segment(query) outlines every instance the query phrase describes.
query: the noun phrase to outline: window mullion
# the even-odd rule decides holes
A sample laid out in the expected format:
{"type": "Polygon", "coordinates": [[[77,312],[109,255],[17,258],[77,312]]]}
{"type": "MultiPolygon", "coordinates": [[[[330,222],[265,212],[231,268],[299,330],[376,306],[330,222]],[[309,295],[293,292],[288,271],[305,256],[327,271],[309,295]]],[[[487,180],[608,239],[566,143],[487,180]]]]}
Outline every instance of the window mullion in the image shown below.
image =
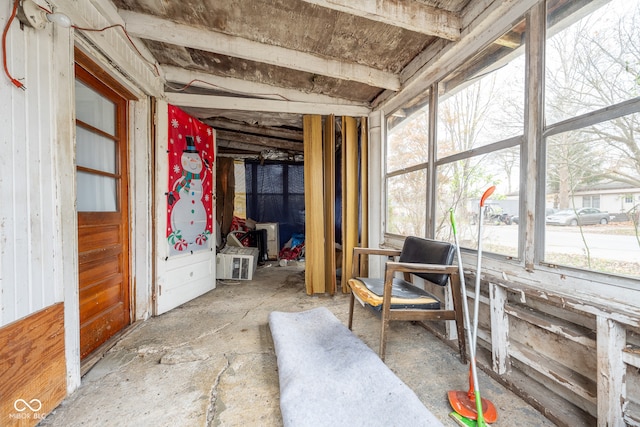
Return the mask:
{"type": "Polygon", "coordinates": [[[527,196],[520,198],[520,218],[519,233],[524,233],[518,252],[521,256],[527,269],[532,270],[537,258],[544,247],[544,206],[545,188],[539,177],[544,176],[545,164],[542,148],[542,128],[544,121],[544,94],[543,90],[545,65],[544,58],[546,10],[545,2],[541,2],[530,10],[527,16],[526,64],[525,83],[525,119],[524,128],[525,140],[522,149],[521,188],[519,193],[527,196]]]}

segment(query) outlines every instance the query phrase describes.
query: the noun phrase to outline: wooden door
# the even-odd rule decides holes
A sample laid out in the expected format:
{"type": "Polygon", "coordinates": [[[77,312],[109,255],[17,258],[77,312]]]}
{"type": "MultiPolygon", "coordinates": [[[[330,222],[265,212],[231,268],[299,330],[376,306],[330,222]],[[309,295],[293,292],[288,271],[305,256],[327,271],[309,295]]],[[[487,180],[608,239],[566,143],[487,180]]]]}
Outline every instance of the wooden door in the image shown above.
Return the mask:
{"type": "Polygon", "coordinates": [[[97,73],[85,64],[76,63],[76,171],[78,226],[80,331],[80,354],[82,360],[130,323],[129,256],[127,137],[127,100],[96,77],[97,73]]]}

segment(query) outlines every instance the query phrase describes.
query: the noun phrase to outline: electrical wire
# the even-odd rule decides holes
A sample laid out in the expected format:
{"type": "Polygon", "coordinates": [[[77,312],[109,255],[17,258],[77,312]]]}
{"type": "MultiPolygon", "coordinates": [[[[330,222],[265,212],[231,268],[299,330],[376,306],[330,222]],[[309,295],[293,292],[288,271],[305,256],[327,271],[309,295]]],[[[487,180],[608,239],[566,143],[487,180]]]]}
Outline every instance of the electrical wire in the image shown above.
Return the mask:
{"type": "Polygon", "coordinates": [[[13,84],[19,89],[26,90],[25,85],[21,82],[13,77],[9,71],[7,63],[6,42],[8,31],[11,24],[17,13],[17,11],[20,0],[14,0],[12,12],[5,26],[2,36],[3,65],[5,74],[11,82],[13,84]]]}
{"type": "Polygon", "coordinates": [[[89,32],[101,32],[112,28],[117,27],[121,28],[124,34],[141,59],[153,66],[156,76],[160,77],[160,73],[158,68],[156,64],[145,57],[137,47],[128,33],[124,25],[120,24],[115,24],[99,29],[97,29],[80,27],[73,24],[71,27],[77,30],[89,32]]]}
{"type": "MultiPolygon", "coordinates": [[[[137,47],[130,36],[124,25],[120,24],[114,24],[98,29],[82,27],[75,25],[70,26],[76,30],[90,32],[102,32],[117,27],[121,29],[131,45],[135,50],[139,57],[149,64],[153,66],[156,76],[160,77],[161,75],[156,63],[147,59],[137,47]]],[[[4,68],[6,74],[9,79],[15,86],[24,90],[26,89],[23,83],[12,77],[7,68],[6,51],[6,35],[11,24],[16,15],[20,0],[14,0],[14,4],[12,13],[5,27],[3,34],[2,41],[4,68]]],[[[194,79],[179,88],[172,87],[169,83],[165,81],[166,86],[178,92],[186,90],[196,82],[200,82],[213,87],[225,90],[226,88],[213,83],[198,79],[194,79]]],[[[250,94],[252,95],[273,96],[278,97],[286,101],[291,101],[283,95],[275,93],[271,94],[250,94]]],[[[40,5],[36,5],[47,14],[52,14],[52,11],[40,5]]]]}
{"type": "MultiPolygon", "coordinates": [[[[124,34],[141,59],[154,67],[155,73],[157,76],[161,76],[159,70],[156,64],[145,57],[135,44],[129,34],[124,25],[120,24],[115,24],[98,29],[81,27],[76,25],[70,25],[73,29],[88,32],[102,32],[109,29],[116,27],[121,28],[124,34]]],[[[51,14],[54,12],[40,5],[36,5],[46,13],[51,14]]]]}
{"type": "MultiPolygon", "coordinates": [[[[181,87],[175,87],[171,85],[167,82],[164,84],[169,88],[177,92],[180,92],[185,90],[193,85],[193,83],[198,82],[211,86],[215,88],[225,90],[229,90],[222,86],[204,80],[198,79],[193,79],[181,87]]],[[[240,94],[254,96],[271,96],[278,97],[285,101],[292,101],[281,94],[275,93],[251,93],[235,92],[240,94]]]]}
{"type": "MultiPolygon", "coordinates": [[[[121,29],[131,45],[135,50],[139,57],[149,64],[153,66],[156,76],[160,77],[161,75],[156,63],[147,59],[137,47],[130,36],[124,25],[120,24],[114,24],[98,29],[82,27],[75,25],[70,26],[76,30],[90,32],[102,32],[117,27],[121,29]]],[[[10,26],[17,13],[17,11],[20,0],[14,0],[12,13],[4,29],[2,37],[3,60],[5,73],[11,82],[17,87],[26,91],[25,85],[21,82],[13,77],[8,70],[6,54],[6,37],[10,26]]],[[[169,83],[165,81],[166,86],[178,92],[183,91],[191,86],[196,82],[200,82],[223,90],[226,89],[213,83],[198,79],[193,79],[182,87],[178,88],[172,87],[169,83]]],[[[271,94],[253,94],[251,95],[276,96],[286,101],[290,101],[286,97],[280,94],[275,93],[271,94]]],[[[38,7],[48,14],[54,13],[43,6],[37,4],[38,7]]]]}

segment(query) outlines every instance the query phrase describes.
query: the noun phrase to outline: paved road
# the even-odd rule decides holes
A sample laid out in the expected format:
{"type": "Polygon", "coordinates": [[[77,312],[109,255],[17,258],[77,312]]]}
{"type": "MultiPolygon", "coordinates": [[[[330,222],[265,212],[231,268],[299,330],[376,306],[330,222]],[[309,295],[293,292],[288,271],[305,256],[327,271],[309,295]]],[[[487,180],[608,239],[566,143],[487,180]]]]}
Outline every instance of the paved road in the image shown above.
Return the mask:
{"type": "MultiPolygon", "coordinates": [[[[584,238],[593,258],[613,259],[623,261],[640,262],[640,247],[634,236],[617,235],[591,232],[588,227],[583,228],[584,238]]],[[[566,253],[584,254],[585,246],[578,228],[574,230],[555,230],[556,227],[548,227],[546,235],[546,246],[548,251],[566,253]]]]}
{"type": "MultiPolygon", "coordinates": [[[[606,228],[601,226],[584,226],[583,232],[592,257],[597,258],[612,259],[630,262],[640,262],[640,245],[634,235],[627,235],[606,234],[606,228]]],[[[546,251],[570,254],[583,254],[585,246],[578,227],[570,227],[548,226],[546,230],[546,251]]],[[[518,229],[517,225],[488,226],[487,231],[503,245],[516,247],[517,242],[517,235],[518,229]]],[[[614,230],[616,226],[607,226],[614,230]]]]}

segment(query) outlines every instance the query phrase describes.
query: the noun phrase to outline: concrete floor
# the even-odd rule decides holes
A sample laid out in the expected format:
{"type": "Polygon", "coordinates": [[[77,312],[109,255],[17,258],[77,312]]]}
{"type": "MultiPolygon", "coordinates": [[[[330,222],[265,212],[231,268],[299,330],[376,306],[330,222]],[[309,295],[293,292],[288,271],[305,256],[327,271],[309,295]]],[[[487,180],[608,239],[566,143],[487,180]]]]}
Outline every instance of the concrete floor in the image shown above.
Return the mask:
{"type": "MultiPolygon", "coordinates": [[[[253,281],[218,282],[216,289],[163,315],[142,323],[127,334],[83,377],[81,386],[39,425],[49,426],[281,426],[277,364],[267,321],[270,311],[301,311],[324,305],[346,324],[348,313],[348,296],[340,294],[335,296],[306,296],[304,282],[304,266],[301,262],[281,268],[274,262],[258,268],[253,281]]],[[[456,352],[423,328],[407,322],[391,323],[387,347],[386,364],[415,392],[425,405],[447,426],[457,425],[447,416],[451,410],[446,396],[447,390],[467,390],[468,365],[462,365],[456,352]]],[[[481,372],[482,395],[495,403],[500,419],[492,426],[550,426],[554,425],[526,403],[481,372]]],[[[380,320],[370,311],[356,306],[353,332],[377,352],[380,320]]]]}

